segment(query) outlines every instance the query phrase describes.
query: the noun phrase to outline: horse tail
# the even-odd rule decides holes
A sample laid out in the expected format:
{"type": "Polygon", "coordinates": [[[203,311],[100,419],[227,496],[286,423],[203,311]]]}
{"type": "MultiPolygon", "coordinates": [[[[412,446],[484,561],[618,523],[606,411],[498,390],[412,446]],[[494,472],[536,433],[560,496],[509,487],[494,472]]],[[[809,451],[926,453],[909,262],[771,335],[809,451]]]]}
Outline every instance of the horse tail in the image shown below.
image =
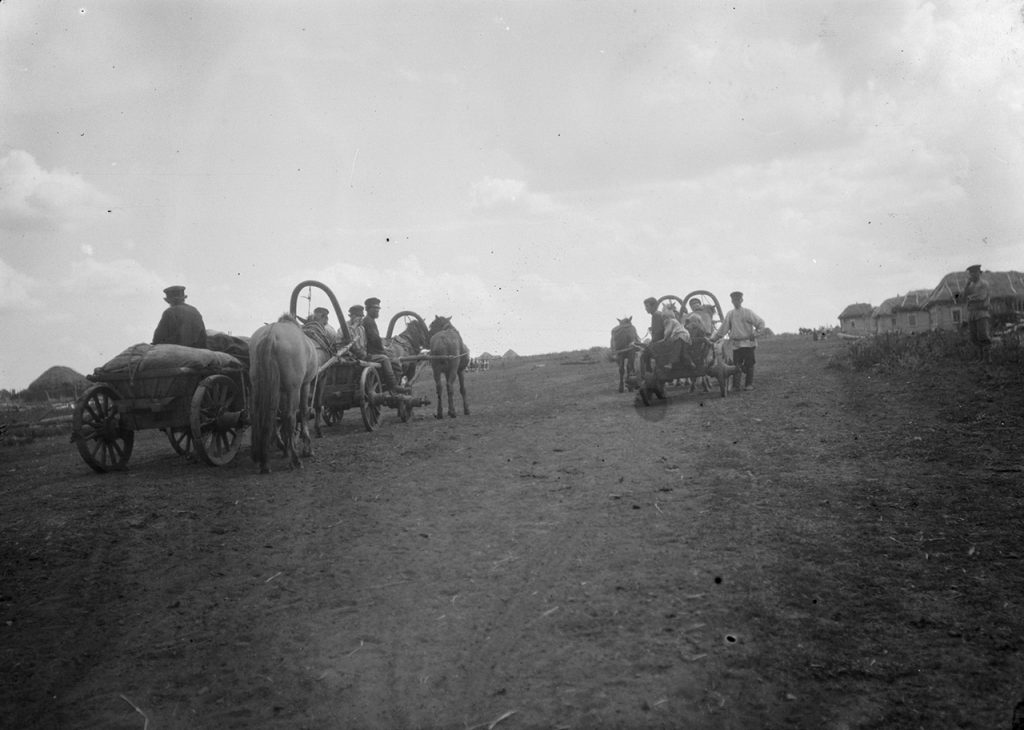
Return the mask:
{"type": "Polygon", "coordinates": [[[271,447],[280,399],[280,387],[281,379],[280,368],[275,355],[275,345],[271,337],[272,329],[257,345],[255,355],[255,366],[252,440],[251,457],[254,462],[263,463],[268,457],[271,447]]]}

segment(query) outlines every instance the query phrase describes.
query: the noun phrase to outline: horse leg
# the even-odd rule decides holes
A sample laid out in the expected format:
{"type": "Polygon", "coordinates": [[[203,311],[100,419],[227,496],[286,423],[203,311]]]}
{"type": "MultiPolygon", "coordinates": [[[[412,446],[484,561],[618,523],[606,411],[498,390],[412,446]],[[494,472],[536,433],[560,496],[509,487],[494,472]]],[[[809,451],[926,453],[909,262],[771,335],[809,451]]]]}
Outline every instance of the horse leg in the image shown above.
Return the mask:
{"type": "Polygon", "coordinates": [[[464,371],[460,370],[458,372],[458,377],[460,393],[462,399],[464,415],[470,415],[470,410],[466,398],[466,391],[464,383],[464,371]]]}
{"type": "Polygon", "coordinates": [[[449,418],[456,418],[455,407],[455,394],[452,389],[455,384],[451,381],[453,380],[452,371],[450,371],[444,374],[444,389],[449,397],[449,418]]]}
{"type": "Polygon", "coordinates": [[[619,380],[618,393],[624,393],[624,386],[626,366],[626,360],[621,354],[618,357],[619,380]]]}
{"type": "Polygon", "coordinates": [[[444,415],[443,410],[441,375],[440,371],[435,370],[434,375],[437,407],[435,415],[435,419],[443,419],[444,415]]]}
{"type": "MultiPolygon", "coordinates": [[[[312,443],[308,427],[307,411],[305,405],[308,401],[310,384],[305,382],[300,388],[300,394],[299,401],[302,405],[301,418],[298,424],[299,433],[302,443],[302,456],[307,457],[313,456],[312,443]]],[[[302,465],[296,455],[293,460],[293,465],[300,469],[302,465]]]]}

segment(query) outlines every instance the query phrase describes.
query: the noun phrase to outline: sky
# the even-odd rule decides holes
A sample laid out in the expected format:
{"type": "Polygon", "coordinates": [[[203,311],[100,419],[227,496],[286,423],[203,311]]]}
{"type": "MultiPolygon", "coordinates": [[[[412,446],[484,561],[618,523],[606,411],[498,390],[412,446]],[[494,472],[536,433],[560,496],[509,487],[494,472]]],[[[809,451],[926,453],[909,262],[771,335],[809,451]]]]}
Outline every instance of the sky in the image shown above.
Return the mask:
{"type": "Polygon", "coordinates": [[[834,324],[843,308],[937,285],[943,275],[977,262],[992,271],[1024,270],[1024,18],[1020,2],[881,0],[708,0],[544,2],[158,0],[4,0],[0,13],[0,388],[22,389],[51,366],[64,365],[86,375],[135,343],[148,342],[165,306],[162,289],[181,284],[210,329],[246,336],[287,310],[293,288],[309,278],[326,283],[345,309],[374,295],[382,300],[382,323],[401,310],[450,317],[473,352],[538,354],[607,345],[616,319],[631,316],[644,331],[643,298],[710,290],[727,309],[733,289],[778,333],[834,324]]]}

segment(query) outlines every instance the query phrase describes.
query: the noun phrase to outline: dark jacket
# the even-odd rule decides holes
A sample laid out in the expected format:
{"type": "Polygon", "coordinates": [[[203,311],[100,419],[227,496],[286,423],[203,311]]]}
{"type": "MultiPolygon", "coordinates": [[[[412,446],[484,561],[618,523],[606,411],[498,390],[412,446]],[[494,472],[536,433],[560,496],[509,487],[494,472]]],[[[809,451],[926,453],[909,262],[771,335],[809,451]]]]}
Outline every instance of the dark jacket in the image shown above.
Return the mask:
{"type": "Polygon", "coordinates": [[[206,338],[206,328],[201,314],[196,308],[186,303],[179,303],[169,307],[164,312],[153,336],[152,344],[173,344],[205,349],[207,345],[206,338]]]}

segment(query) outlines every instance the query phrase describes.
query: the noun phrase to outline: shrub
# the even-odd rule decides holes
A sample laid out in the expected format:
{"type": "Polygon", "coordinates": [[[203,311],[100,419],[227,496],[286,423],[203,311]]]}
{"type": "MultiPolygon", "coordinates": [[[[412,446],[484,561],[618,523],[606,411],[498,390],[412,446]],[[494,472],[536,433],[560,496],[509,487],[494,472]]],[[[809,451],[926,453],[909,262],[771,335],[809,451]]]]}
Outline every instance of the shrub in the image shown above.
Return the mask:
{"type": "MultiPolygon", "coordinates": [[[[921,371],[971,361],[975,356],[975,351],[964,330],[956,331],[934,331],[917,334],[884,333],[851,342],[845,350],[833,356],[827,367],[835,369],[870,370],[883,373],[904,373],[910,371],[921,371]]],[[[993,364],[1018,366],[1024,363],[1024,352],[1019,340],[1006,340],[996,339],[991,352],[993,364]]]]}

